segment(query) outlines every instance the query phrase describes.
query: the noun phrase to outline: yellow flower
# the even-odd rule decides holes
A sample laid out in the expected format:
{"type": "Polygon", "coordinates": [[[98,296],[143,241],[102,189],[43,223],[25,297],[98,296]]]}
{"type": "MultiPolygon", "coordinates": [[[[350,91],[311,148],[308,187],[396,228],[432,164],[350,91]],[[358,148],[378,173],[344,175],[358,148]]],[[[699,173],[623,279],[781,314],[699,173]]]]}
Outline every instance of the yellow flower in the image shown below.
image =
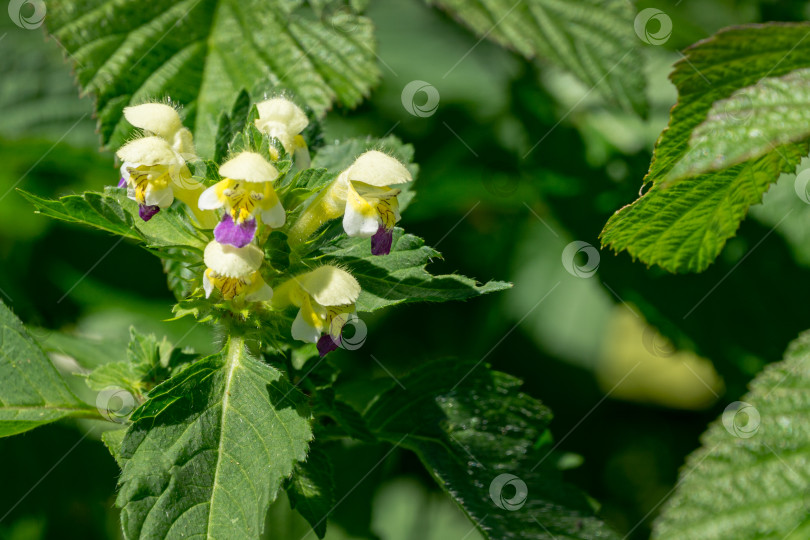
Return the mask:
{"type": "Polygon", "coordinates": [[[168,142],[185,160],[190,161],[196,158],[191,131],[183,126],[178,112],[171,106],[161,103],[146,103],[141,105],[126,107],[123,112],[125,119],[134,126],[143,130],[146,135],[154,135],[162,138],[168,142]]]}
{"type": "Polygon", "coordinates": [[[149,103],[125,108],[124,115],[131,124],[143,130],[144,136],[131,141],[120,148],[116,154],[122,161],[120,187],[127,187],[128,197],[139,204],[139,214],[146,222],[161,209],[169,207],[176,196],[190,207],[202,227],[213,227],[217,218],[212,212],[200,212],[195,203],[205,186],[193,179],[186,162],[195,158],[191,132],[182,126],[178,113],[170,106],[158,103],[149,103]]]}
{"type": "MultiPolygon", "coordinates": [[[[309,122],[307,117],[301,108],[291,101],[281,97],[276,97],[256,104],[259,116],[255,123],[256,128],[280,141],[285,151],[291,156],[295,155],[297,165],[303,168],[309,167],[309,155],[306,143],[300,134],[307,126],[309,122]]],[[[274,156],[276,160],[279,156],[274,156]]]]}
{"type": "Polygon", "coordinates": [[[322,357],[339,346],[343,327],[355,312],[355,304],[360,293],[360,286],[356,279],[346,271],[331,265],[324,265],[304,274],[298,275],[279,286],[272,305],[279,309],[291,305],[300,308],[292,325],[291,332],[293,339],[317,344],[322,357]]]}
{"type": "Polygon", "coordinates": [[[207,299],[211,294],[214,288],[218,289],[225,300],[242,299],[251,302],[269,301],[273,296],[273,290],[264,280],[259,272],[264,256],[263,251],[253,245],[239,248],[213,241],[206,246],[204,253],[204,261],[207,268],[203,275],[203,286],[207,299]]]}
{"type": "Polygon", "coordinates": [[[263,223],[273,228],[280,228],[286,221],[286,214],[271,183],[280,176],[278,170],[258,153],[250,152],[243,152],[222,165],[219,170],[220,174],[224,179],[204,191],[199,197],[198,205],[201,210],[212,210],[224,208],[226,212],[222,220],[215,230],[215,238],[220,242],[239,247],[245,246],[253,240],[257,227],[256,216],[260,217],[263,223]]]}
{"type": "Polygon", "coordinates": [[[315,198],[289,232],[293,242],[303,241],[326,222],[342,215],[344,231],[351,237],[371,237],[371,252],[376,255],[389,254],[392,244],[394,224],[400,220],[398,196],[401,190],[389,186],[411,182],[412,176],[406,167],[396,159],[380,151],[372,150],[363,154],[348,168],[339,174],[337,178],[315,198]]]}

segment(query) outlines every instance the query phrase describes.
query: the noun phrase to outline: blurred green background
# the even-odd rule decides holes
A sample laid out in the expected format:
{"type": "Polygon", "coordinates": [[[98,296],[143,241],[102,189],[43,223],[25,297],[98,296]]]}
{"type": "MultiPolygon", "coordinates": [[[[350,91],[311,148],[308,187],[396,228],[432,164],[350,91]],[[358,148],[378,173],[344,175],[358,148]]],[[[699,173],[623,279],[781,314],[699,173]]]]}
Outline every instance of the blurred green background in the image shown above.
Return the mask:
{"type": "MultiPolygon", "coordinates": [[[[743,393],[746,384],[765,363],[779,359],[786,344],[807,326],[808,289],[797,285],[810,279],[810,251],[804,241],[810,216],[787,180],[778,184],[705,274],[677,276],[602,251],[597,274],[575,277],[562,266],[562,249],[576,239],[598,247],[598,234],[611,213],[636,198],[657,136],[664,127],[677,94],[666,77],[683,48],[727,25],[770,20],[803,20],[809,15],[805,2],[691,0],[638,3],[637,8],[657,7],[672,17],[674,33],[664,46],[644,48],[652,112],[646,120],[613,109],[561,71],[520,57],[478,38],[420,0],[372,0],[367,13],[376,24],[383,80],[370,99],[358,110],[334,110],[326,119],[325,140],[392,134],[414,145],[420,170],[415,200],[403,217],[402,226],[442,251],[446,259],[433,263],[432,270],[515,282],[514,290],[461,304],[415,305],[388,310],[367,320],[370,338],[360,351],[336,351],[335,358],[354,380],[398,376],[420,361],[448,357],[482,360],[525,380],[525,391],[547,403],[556,415],[552,425],[559,450],[580,456],[566,476],[601,503],[601,516],[628,538],[644,538],[686,455],[695,448],[706,424],[743,393]],[[441,97],[435,114],[412,116],[403,105],[402,88],[415,79],[431,84],[441,97]],[[779,229],[736,266],[784,214],[785,204],[799,204],[779,229]]],[[[57,351],[68,333],[89,347],[98,336],[122,343],[96,352],[115,358],[123,349],[130,324],[207,353],[211,345],[207,329],[186,320],[170,322],[172,300],[158,260],[144,250],[106,235],[57,223],[37,215],[13,188],[19,187],[44,196],[57,196],[117,183],[112,153],[98,152],[90,99],[80,99],[59,45],[37,30],[20,29],[0,16],[0,254],[0,296],[57,351]]],[[[73,538],[118,538],[119,529],[113,503],[118,469],[104,447],[79,424],[64,423],[0,441],[0,539],[73,538]]],[[[408,453],[395,451],[370,475],[356,464],[377,463],[388,447],[336,444],[339,504],[331,517],[328,538],[473,539],[478,534],[408,453]]],[[[272,538],[302,538],[308,529],[282,496],[271,509],[272,538]]]]}

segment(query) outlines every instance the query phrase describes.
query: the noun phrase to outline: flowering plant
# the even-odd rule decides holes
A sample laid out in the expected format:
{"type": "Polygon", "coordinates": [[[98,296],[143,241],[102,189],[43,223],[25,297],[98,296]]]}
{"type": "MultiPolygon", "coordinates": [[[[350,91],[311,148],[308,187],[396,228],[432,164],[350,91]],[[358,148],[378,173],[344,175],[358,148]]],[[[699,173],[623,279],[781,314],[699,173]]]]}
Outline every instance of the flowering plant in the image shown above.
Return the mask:
{"type": "MultiPolygon", "coordinates": [[[[339,436],[374,438],[357,411],[334,395],[332,385],[340,371],[327,357],[339,348],[357,356],[368,331],[362,315],[405,302],[461,300],[509,287],[500,281],[481,285],[461,275],[432,276],[424,266],[440,254],[397,226],[414,194],[411,185],[417,172],[411,148],[392,138],[343,141],[327,147],[317,144],[318,121],[289,97],[279,95],[252,105],[243,93],[229,116],[229,131],[220,133],[216,160],[203,160],[195,153],[193,137],[170,102],[146,103],[126,108],[123,115],[133,126],[132,136],[115,152],[121,163],[119,180],[104,190],[50,200],[22,192],[44,214],[66,221],[81,223],[137,241],[161,259],[175,298],[174,318],[191,317],[211,328],[211,339],[222,352],[203,358],[133,332],[133,344],[145,343],[155,354],[134,354],[126,361],[106,364],[88,374],[87,383],[99,393],[99,415],[125,428],[104,432],[104,439],[122,467],[118,500],[127,537],[166,535],[175,527],[191,535],[200,523],[184,524],[178,512],[190,511],[196,503],[209,505],[206,529],[229,537],[258,536],[268,499],[286,482],[292,500],[314,496],[301,490],[309,474],[325,474],[305,469],[317,464],[321,436],[326,440],[339,436]],[[185,498],[192,502],[167,506],[168,518],[155,523],[150,515],[164,497],[185,498]],[[244,488],[255,490],[259,501],[228,501],[229,493],[244,488]],[[233,523],[226,515],[237,507],[245,515],[233,523]],[[124,397],[117,408],[110,404],[112,396],[124,397]],[[203,482],[207,491],[201,495],[194,482],[203,482]],[[191,483],[181,480],[188,473],[198,478],[191,483]]],[[[41,418],[17,429],[21,431],[67,415],[98,416],[79,405],[59,415],[41,418]]],[[[302,506],[302,512],[320,535],[324,530],[323,518],[302,506]]],[[[404,342],[405,333],[385,330],[391,343],[404,342]]]]}

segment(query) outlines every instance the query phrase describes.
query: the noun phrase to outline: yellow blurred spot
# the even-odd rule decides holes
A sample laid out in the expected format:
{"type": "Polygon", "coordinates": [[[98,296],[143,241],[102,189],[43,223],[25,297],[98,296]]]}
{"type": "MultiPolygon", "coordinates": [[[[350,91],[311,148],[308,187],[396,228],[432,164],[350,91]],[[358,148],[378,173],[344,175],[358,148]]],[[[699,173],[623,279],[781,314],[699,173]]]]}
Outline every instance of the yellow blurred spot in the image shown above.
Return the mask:
{"type": "Polygon", "coordinates": [[[715,370],[711,361],[688,351],[677,351],[670,342],[642,319],[629,311],[626,306],[617,305],[610,319],[601,350],[601,355],[596,367],[596,375],[601,388],[613,397],[626,400],[656,404],[674,408],[695,410],[707,408],[715,402],[724,389],[723,381],[715,370]]]}

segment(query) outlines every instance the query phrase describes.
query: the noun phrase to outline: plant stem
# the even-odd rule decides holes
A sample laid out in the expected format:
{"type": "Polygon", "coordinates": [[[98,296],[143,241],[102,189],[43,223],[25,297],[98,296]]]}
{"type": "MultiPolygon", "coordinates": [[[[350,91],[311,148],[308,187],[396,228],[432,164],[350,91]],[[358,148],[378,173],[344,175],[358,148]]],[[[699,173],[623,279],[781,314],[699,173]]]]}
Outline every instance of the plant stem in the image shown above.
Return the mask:
{"type": "Polygon", "coordinates": [[[235,329],[231,326],[228,330],[228,350],[226,354],[226,360],[228,364],[235,361],[238,361],[238,357],[242,355],[246,345],[244,337],[242,334],[234,331],[235,329]]]}

